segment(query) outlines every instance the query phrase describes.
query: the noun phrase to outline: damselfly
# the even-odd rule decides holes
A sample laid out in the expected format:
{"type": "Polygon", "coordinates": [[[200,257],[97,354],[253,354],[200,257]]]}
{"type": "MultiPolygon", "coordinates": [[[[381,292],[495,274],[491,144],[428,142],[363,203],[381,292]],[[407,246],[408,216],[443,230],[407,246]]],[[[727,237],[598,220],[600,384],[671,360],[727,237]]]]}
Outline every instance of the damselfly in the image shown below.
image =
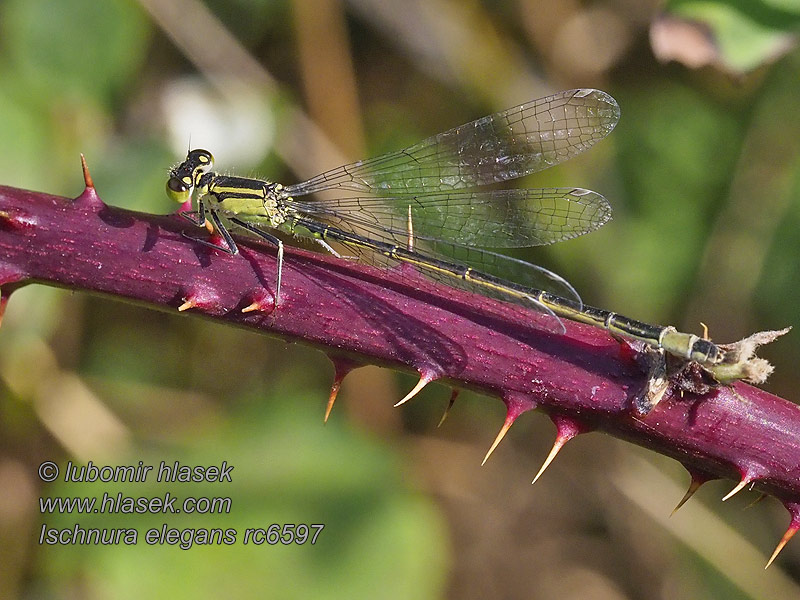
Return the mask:
{"type": "Polygon", "coordinates": [[[239,251],[225,224],[231,223],[278,246],[278,269],[275,296],[279,301],[284,243],[269,230],[276,230],[312,239],[339,257],[331,242],[339,245],[359,260],[388,267],[406,262],[437,281],[548,312],[560,327],[559,317],[599,326],[618,336],[638,340],[685,360],[697,362],[724,384],[747,376],[735,364],[727,365],[725,350],[709,340],[668,327],[648,324],[605,310],[584,306],[570,283],[546,269],[481,248],[508,248],[550,244],[590,232],[610,220],[611,209],[601,194],[578,188],[514,189],[471,189],[520,177],[568,160],[608,135],[619,121],[620,109],[612,96],[595,89],[576,89],[542,98],[440,133],[406,149],[340,167],[291,186],[260,180],[213,173],[213,157],[207,150],[190,150],[185,161],[171,170],[167,186],[168,196],[181,203],[194,198],[197,210],[180,213],[196,225],[212,227],[222,238],[222,244],[196,240],[233,255],[239,251]]]}

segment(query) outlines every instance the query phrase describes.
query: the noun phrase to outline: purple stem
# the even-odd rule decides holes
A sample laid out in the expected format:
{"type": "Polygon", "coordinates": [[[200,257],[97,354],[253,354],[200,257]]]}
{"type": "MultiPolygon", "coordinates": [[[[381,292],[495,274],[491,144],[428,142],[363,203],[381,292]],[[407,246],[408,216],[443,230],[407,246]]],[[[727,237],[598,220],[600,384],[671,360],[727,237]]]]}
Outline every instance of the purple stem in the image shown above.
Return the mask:
{"type": "Polygon", "coordinates": [[[602,329],[564,321],[566,332],[554,331],[554,320],[535,311],[462,292],[427,280],[404,265],[402,278],[392,272],[294,248],[287,248],[279,310],[272,310],[276,271],[276,249],[249,239],[237,239],[241,254],[232,257],[187,239],[182,232],[198,238],[208,235],[175,215],[154,216],[106,206],[90,186],[75,200],[0,186],[0,284],[4,303],[16,287],[35,282],[106,294],[174,313],[180,305],[201,316],[316,346],[344,365],[371,363],[419,373],[423,377],[501,397],[509,409],[508,425],[521,413],[537,407],[577,432],[598,429],[677,459],[698,479],[728,478],[752,481],[757,489],[780,499],[791,511],[800,501],[800,407],[753,387],[737,383],[733,389],[720,387],[703,396],[668,394],[645,418],[633,411],[633,402],[648,381],[636,358],[640,348],[614,340],[602,329]]]}

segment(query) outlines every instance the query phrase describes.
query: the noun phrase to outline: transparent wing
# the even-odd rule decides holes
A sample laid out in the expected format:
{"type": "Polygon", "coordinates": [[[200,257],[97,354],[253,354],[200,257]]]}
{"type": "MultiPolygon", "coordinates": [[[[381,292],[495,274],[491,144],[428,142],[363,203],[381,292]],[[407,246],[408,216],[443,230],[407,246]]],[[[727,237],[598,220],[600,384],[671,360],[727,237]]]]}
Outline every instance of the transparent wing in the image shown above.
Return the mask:
{"type": "MultiPolygon", "coordinates": [[[[435,280],[440,281],[452,286],[488,296],[519,303],[513,296],[460,278],[460,273],[467,268],[507,280],[510,284],[530,288],[533,296],[536,291],[544,290],[574,302],[577,306],[581,306],[581,300],[577,292],[565,279],[543,267],[518,259],[483,249],[415,234],[413,238],[413,249],[422,260],[431,259],[439,263],[435,269],[426,268],[424,264],[417,263],[420,272],[435,280]]],[[[405,249],[409,246],[409,236],[405,230],[394,231],[366,222],[351,221],[343,221],[340,228],[336,224],[326,231],[325,241],[343,245],[345,249],[339,249],[344,258],[353,258],[367,264],[389,267],[397,265],[401,261],[383,254],[382,250],[396,246],[405,249]]],[[[298,218],[301,224],[292,231],[297,235],[319,237],[304,230],[303,222],[309,223],[307,219],[298,218]]],[[[313,221],[307,225],[317,231],[326,228],[317,221],[313,221]]],[[[395,270],[392,275],[402,277],[403,271],[395,270]]],[[[524,300],[523,304],[534,304],[524,300]]]]}
{"type": "Polygon", "coordinates": [[[398,240],[407,238],[409,226],[409,206],[413,233],[418,237],[453,242],[457,244],[493,247],[523,247],[549,244],[572,238],[597,229],[611,218],[611,208],[603,196],[592,191],[578,188],[545,188],[547,189],[475,190],[419,194],[401,198],[367,197],[332,198],[312,202],[286,201],[287,208],[314,219],[319,219],[346,231],[362,234],[365,227],[382,239],[396,243],[406,243],[398,240]]]}
{"type": "MultiPolygon", "coordinates": [[[[452,265],[453,270],[449,272],[438,269],[430,269],[417,265],[416,272],[436,281],[458,289],[532,308],[553,317],[552,330],[556,332],[564,332],[564,327],[559,318],[546,306],[537,301],[535,293],[543,289],[571,302],[578,311],[583,307],[582,301],[576,290],[564,279],[555,273],[532,263],[480,249],[444,243],[436,240],[417,240],[416,249],[421,256],[452,265]],[[522,296],[505,292],[495,287],[487,287],[479,283],[461,278],[460,274],[467,265],[475,270],[502,278],[530,289],[531,294],[522,296]]],[[[408,270],[394,268],[403,262],[387,256],[362,245],[339,241],[348,257],[364,263],[391,269],[390,274],[398,281],[408,281],[413,284],[408,270]]]]}
{"type": "Polygon", "coordinates": [[[565,91],[494,114],[436,135],[406,149],[336,168],[305,181],[285,188],[287,196],[301,196],[326,190],[337,189],[361,192],[406,194],[454,190],[517,178],[549,167],[567,160],[585,150],[610,133],[619,120],[620,112],[616,101],[604,92],[591,88],[565,91]]]}
{"type": "MultiPolygon", "coordinates": [[[[427,240],[423,238],[415,240],[415,249],[430,257],[457,265],[466,265],[478,271],[501,278],[530,289],[532,295],[522,299],[514,297],[497,290],[491,289],[436,271],[430,272],[422,270],[424,274],[433,279],[461,289],[465,289],[483,295],[534,307],[540,310],[549,311],[534,301],[533,294],[537,291],[546,291],[573,302],[576,307],[582,307],[582,301],[578,293],[570,283],[559,275],[541,266],[505,255],[475,248],[444,243],[439,240],[427,240]]],[[[363,257],[368,261],[373,259],[363,257]]]]}

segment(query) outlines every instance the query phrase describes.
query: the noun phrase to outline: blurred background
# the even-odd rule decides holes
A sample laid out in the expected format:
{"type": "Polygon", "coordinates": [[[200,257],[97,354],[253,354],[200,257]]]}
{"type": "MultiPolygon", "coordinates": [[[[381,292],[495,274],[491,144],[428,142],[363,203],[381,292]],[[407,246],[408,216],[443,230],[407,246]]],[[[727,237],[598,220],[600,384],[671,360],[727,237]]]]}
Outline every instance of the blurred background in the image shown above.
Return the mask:
{"type": "MultiPolygon", "coordinates": [[[[800,592],[800,542],[791,542],[768,572],[761,569],[789,521],[785,510],[771,498],[745,511],[755,492],[720,503],[733,482],[711,482],[670,520],[669,514],[687,486],[689,477],[675,461],[597,433],[572,441],[533,489],[529,484],[555,437],[553,424],[537,413],[521,418],[486,466],[478,466],[505,413],[498,400],[463,392],[443,427],[436,429],[450,390],[433,384],[403,409],[390,408],[415,382],[412,377],[368,366],[348,376],[328,425],[321,424],[333,366],[317,351],[176,314],[157,313],[109,299],[33,285],[14,294],[0,329],[0,598],[537,598],[583,599],[796,598],[800,592]],[[177,546],[39,545],[40,527],[71,528],[77,522],[84,527],[188,528],[267,527],[273,523],[325,523],[315,546],[177,546]],[[103,464],[234,464],[232,484],[42,484],[35,471],[42,460],[103,464]],[[97,496],[106,491],[134,496],[231,496],[230,515],[40,515],[38,496],[97,496]]],[[[797,401],[800,310],[800,68],[798,0],[579,1],[575,0],[3,0],[0,11],[0,183],[74,197],[83,190],[78,153],[86,154],[100,196],[110,204],[157,214],[175,210],[163,192],[167,169],[192,146],[213,150],[220,170],[292,183],[348,161],[403,147],[447,128],[561,89],[598,86],[617,98],[623,114],[615,133],[584,156],[520,182],[523,186],[582,186],[603,193],[614,206],[614,221],[589,236],[523,255],[564,275],[590,304],[699,333],[701,320],[719,342],[733,341],[760,329],[797,328],[760,352],[777,366],[766,388],[797,401]]]]}

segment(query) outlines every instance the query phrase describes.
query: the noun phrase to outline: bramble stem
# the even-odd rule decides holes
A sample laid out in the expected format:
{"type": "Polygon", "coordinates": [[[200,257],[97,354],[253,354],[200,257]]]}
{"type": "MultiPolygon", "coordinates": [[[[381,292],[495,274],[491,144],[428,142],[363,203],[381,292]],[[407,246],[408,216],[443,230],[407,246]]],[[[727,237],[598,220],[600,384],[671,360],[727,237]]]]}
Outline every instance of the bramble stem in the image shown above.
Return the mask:
{"type": "Polygon", "coordinates": [[[286,249],[280,308],[272,311],[272,294],[276,277],[276,249],[249,239],[237,238],[240,254],[234,257],[197,244],[181,234],[192,226],[176,215],[154,216],[105,206],[91,186],[75,200],[0,186],[0,284],[4,300],[16,287],[35,282],[108,295],[174,313],[182,307],[192,314],[308,344],[349,362],[378,364],[411,371],[461,387],[501,397],[514,415],[538,407],[553,417],[581,424],[581,430],[598,429],[677,459],[694,473],[740,480],[746,476],[760,490],[788,503],[800,503],[800,409],[790,402],[744,384],[717,388],[703,396],[668,393],[648,417],[637,416],[632,406],[648,382],[636,359],[640,349],[618,342],[600,329],[565,321],[566,333],[553,332],[550,318],[524,308],[453,290],[419,276],[412,284],[394,279],[382,270],[295,248],[286,249]]]}

